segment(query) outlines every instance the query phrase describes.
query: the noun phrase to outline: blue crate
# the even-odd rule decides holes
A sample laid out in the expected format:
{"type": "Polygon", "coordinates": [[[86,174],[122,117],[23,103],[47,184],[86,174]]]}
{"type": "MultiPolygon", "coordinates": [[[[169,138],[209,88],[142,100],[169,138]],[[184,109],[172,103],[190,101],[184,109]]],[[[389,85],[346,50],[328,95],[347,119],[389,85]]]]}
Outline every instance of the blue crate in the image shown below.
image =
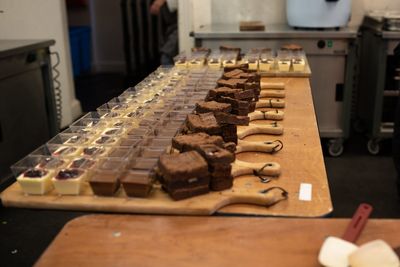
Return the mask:
{"type": "Polygon", "coordinates": [[[70,48],[71,52],[71,56],[74,76],[77,76],[85,72],[90,71],[91,67],[91,39],[90,35],[91,31],[89,26],[75,26],[73,27],[69,27],[70,48]]]}

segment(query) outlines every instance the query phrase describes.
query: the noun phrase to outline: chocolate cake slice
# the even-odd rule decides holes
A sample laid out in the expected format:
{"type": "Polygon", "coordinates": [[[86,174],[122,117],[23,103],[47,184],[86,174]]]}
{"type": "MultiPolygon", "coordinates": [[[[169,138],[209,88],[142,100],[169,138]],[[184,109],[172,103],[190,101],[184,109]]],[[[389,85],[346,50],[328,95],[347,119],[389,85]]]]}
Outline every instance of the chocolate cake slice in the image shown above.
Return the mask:
{"type": "Polygon", "coordinates": [[[194,177],[203,177],[208,176],[208,167],[207,163],[204,159],[198,152],[194,151],[191,151],[178,154],[170,154],[162,155],[159,160],[158,166],[164,178],[167,183],[171,183],[175,182],[179,180],[186,180],[190,179],[194,177]]]}
{"type": "Polygon", "coordinates": [[[244,101],[235,99],[228,97],[223,97],[223,96],[218,99],[218,102],[228,103],[231,104],[232,108],[232,110],[239,109],[249,109],[250,104],[248,101],[244,101]]]}
{"type": "Polygon", "coordinates": [[[190,131],[195,132],[204,132],[211,135],[218,135],[221,131],[221,129],[213,113],[204,113],[199,115],[193,114],[189,114],[187,117],[187,125],[190,131]]]}
{"type": "Polygon", "coordinates": [[[209,91],[208,96],[209,99],[216,99],[222,96],[230,97],[236,99],[238,99],[238,95],[243,91],[240,89],[234,89],[227,87],[217,87],[219,88],[212,89],[209,91]]]}
{"type": "Polygon", "coordinates": [[[173,138],[172,141],[172,147],[182,152],[193,150],[195,150],[195,147],[202,144],[213,144],[222,147],[224,142],[221,136],[209,135],[205,133],[199,132],[201,133],[196,133],[184,135],[180,135],[173,138]]]}
{"type": "Polygon", "coordinates": [[[231,112],[231,105],[228,103],[222,103],[214,101],[206,101],[208,102],[201,101],[203,102],[198,102],[196,105],[196,111],[197,113],[220,112],[224,112],[228,113],[231,112]]]}
{"type": "Polygon", "coordinates": [[[224,73],[222,77],[227,80],[237,77],[239,75],[240,78],[240,74],[244,73],[244,71],[240,69],[235,69],[224,73]]]}
{"type": "Polygon", "coordinates": [[[232,187],[233,185],[233,177],[231,176],[230,178],[219,180],[211,180],[210,183],[210,189],[213,191],[220,191],[228,189],[232,187]]]}
{"type": "Polygon", "coordinates": [[[217,81],[218,86],[232,88],[244,88],[244,84],[248,81],[245,79],[231,79],[227,80],[221,79],[217,81]]]}
{"type": "Polygon", "coordinates": [[[227,150],[217,146],[210,144],[206,145],[202,145],[198,146],[197,151],[205,158],[209,165],[213,166],[218,164],[223,165],[230,165],[235,159],[235,155],[227,150]]]}
{"type": "Polygon", "coordinates": [[[248,116],[240,116],[232,114],[221,112],[215,112],[214,114],[216,119],[219,124],[225,124],[242,125],[246,126],[250,124],[249,123],[250,120],[248,116]]]}
{"type": "Polygon", "coordinates": [[[175,189],[171,191],[167,191],[172,199],[175,200],[181,200],[195,196],[196,196],[208,193],[210,191],[209,186],[209,184],[203,184],[205,185],[200,185],[194,188],[183,188],[175,189]]]}

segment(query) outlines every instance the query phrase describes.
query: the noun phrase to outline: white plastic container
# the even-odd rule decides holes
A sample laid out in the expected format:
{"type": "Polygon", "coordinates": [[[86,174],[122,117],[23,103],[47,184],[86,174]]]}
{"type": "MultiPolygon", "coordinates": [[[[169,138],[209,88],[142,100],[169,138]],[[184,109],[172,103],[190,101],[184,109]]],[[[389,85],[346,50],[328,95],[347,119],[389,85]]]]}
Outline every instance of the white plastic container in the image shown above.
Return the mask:
{"type": "Polygon", "coordinates": [[[347,25],[350,19],[351,13],[351,0],[287,0],[286,7],[288,23],[291,27],[314,28],[332,28],[343,27],[347,25]]]}

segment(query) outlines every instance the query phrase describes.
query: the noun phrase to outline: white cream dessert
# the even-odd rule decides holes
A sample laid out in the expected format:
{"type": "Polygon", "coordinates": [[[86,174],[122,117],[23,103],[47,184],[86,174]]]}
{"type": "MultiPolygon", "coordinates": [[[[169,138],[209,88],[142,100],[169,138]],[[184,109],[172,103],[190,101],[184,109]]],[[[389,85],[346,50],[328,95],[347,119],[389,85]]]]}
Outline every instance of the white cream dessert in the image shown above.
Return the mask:
{"type": "Polygon", "coordinates": [[[36,169],[32,168],[34,169],[29,169],[17,177],[17,181],[20,185],[24,193],[34,195],[43,195],[52,190],[53,186],[51,182],[51,178],[54,172],[46,169],[36,169]]]}
{"type": "Polygon", "coordinates": [[[70,146],[60,146],[51,154],[54,156],[59,156],[72,157],[77,155],[81,152],[81,148],[70,146]]]}
{"type": "Polygon", "coordinates": [[[188,64],[187,63],[186,59],[184,58],[180,58],[182,59],[177,59],[179,60],[175,61],[175,66],[179,68],[186,68],[188,64]]]}
{"type": "Polygon", "coordinates": [[[122,135],[124,132],[124,128],[118,127],[115,127],[111,128],[107,128],[103,131],[101,135],[112,136],[118,135],[122,135]]]}
{"type": "Polygon", "coordinates": [[[284,72],[288,72],[290,70],[291,62],[290,60],[286,59],[281,59],[279,60],[278,61],[278,70],[284,72]]]}
{"type": "Polygon", "coordinates": [[[236,60],[234,59],[224,59],[222,63],[223,67],[231,67],[236,65],[236,60]]]}
{"type": "Polygon", "coordinates": [[[293,71],[297,72],[301,72],[304,71],[305,67],[305,60],[301,58],[297,58],[292,60],[293,71]]]}
{"type": "Polygon", "coordinates": [[[259,62],[259,70],[262,71],[269,71],[271,70],[274,63],[274,60],[272,59],[262,58],[259,62]]]}
{"type": "Polygon", "coordinates": [[[72,136],[65,141],[64,144],[71,145],[82,145],[86,144],[90,142],[90,140],[87,136],[75,135],[73,136],[72,136]]]}
{"type": "Polygon", "coordinates": [[[217,58],[211,58],[213,59],[209,59],[208,62],[208,67],[214,69],[220,69],[221,67],[221,59],[217,58]]]}
{"type": "Polygon", "coordinates": [[[105,135],[103,135],[94,140],[93,144],[98,145],[116,145],[118,141],[118,138],[116,137],[105,135]]]}
{"type": "Polygon", "coordinates": [[[89,147],[84,147],[82,151],[81,156],[88,157],[106,156],[108,154],[109,150],[109,148],[108,147],[100,146],[87,146],[89,147]]]}
{"type": "Polygon", "coordinates": [[[256,59],[249,59],[247,63],[248,63],[248,66],[249,70],[256,71],[258,70],[259,61],[256,59]]]}
{"type": "Polygon", "coordinates": [[[86,173],[84,170],[71,168],[69,169],[62,169],[51,179],[56,190],[59,194],[64,195],[79,195],[80,192],[82,187],[83,182],[86,178],[86,173]]]}
{"type": "Polygon", "coordinates": [[[199,68],[203,66],[204,64],[204,59],[192,59],[189,63],[189,65],[188,63],[189,68],[199,68]]]}

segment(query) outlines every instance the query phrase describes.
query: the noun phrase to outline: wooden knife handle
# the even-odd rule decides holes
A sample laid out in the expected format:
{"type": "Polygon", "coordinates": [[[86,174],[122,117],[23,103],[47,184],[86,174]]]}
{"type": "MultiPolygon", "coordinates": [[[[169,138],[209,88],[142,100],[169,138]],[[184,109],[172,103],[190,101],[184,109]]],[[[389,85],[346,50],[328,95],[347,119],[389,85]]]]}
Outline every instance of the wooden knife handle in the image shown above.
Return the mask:
{"type": "Polygon", "coordinates": [[[237,144],[235,153],[250,152],[257,152],[270,153],[274,153],[279,151],[283,148],[283,144],[282,142],[278,140],[270,141],[260,141],[256,142],[240,140],[239,138],[238,142],[238,146],[237,144]]]}
{"type": "Polygon", "coordinates": [[[285,101],[281,99],[275,99],[272,98],[268,99],[260,99],[260,100],[256,102],[256,108],[284,108],[285,106],[285,101]]]}
{"type": "Polygon", "coordinates": [[[285,96],[285,92],[284,90],[270,89],[263,89],[265,90],[261,90],[260,94],[260,98],[270,98],[268,97],[275,98],[284,98],[285,96]]]}
{"type": "Polygon", "coordinates": [[[237,133],[239,139],[242,139],[247,136],[257,134],[262,134],[279,135],[283,134],[283,127],[279,124],[275,122],[273,123],[263,125],[251,124],[250,122],[249,126],[242,127],[238,128],[237,133]]]}
{"type": "Polygon", "coordinates": [[[276,110],[260,111],[255,111],[251,113],[248,114],[250,121],[259,120],[274,120],[278,121],[279,120],[283,120],[284,116],[284,112],[282,110],[274,109],[276,110]]]}
{"type": "Polygon", "coordinates": [[[232,165],[232,171],[231,173],[233,177],[236,177],[244,175],[254,175],[256,172],[259,176],[260,175],[275,177],[279,176],[281,172],[281,168],[279,164],[274,162],[254,163],[247,162],[239,160],[235,160],[235,161],[232,165]]]}

